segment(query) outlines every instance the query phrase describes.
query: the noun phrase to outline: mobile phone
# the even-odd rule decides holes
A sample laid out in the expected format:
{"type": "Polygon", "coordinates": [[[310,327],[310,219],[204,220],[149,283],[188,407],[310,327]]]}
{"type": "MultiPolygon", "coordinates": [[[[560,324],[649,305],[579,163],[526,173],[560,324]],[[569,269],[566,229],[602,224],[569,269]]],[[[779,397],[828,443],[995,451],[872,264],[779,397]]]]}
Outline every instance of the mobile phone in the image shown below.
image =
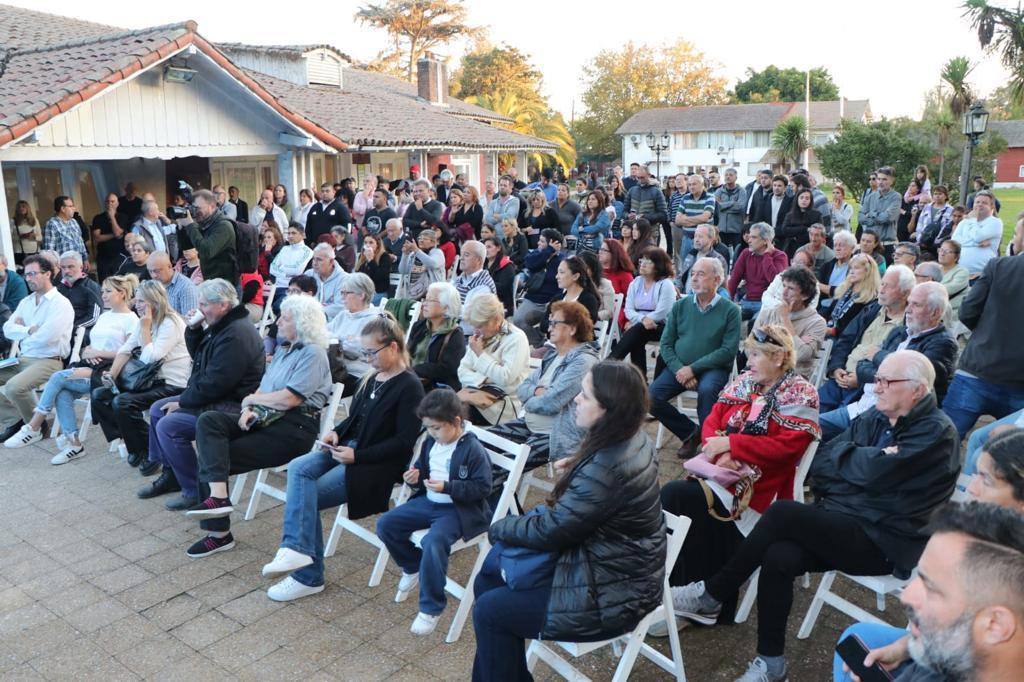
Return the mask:
{"type": "Polygon", "coordinates": [[[330,445],[320,440],[316,440],[314,444],[315,448],[324,452],[328,453],[332,452],[335,446],[330,445]]]}
{"type": "Polygon", "coordinates": [[[862,682],[891,682],[894,678],[890,672],[886,670],[878,663],[866,668],[864,660],[870,650],[858,635],[851,635],[836,645],[836,651],[852,672],[859,677],[862,682]]]}

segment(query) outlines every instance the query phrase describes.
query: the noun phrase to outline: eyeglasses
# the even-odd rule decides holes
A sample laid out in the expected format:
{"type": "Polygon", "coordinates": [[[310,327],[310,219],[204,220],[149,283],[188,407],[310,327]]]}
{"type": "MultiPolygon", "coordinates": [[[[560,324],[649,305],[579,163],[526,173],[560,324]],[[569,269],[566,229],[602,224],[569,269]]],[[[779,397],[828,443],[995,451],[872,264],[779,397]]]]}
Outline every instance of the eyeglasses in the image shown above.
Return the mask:
{"type": "Polygon", "coordinates": [[[766,343],[777,346],[783,347],[783,344],[773,337],[760,329],[755,329],[752,333],[755,340],[759,343],[766,343]]]}
{"type": "Polygon", "coordinates": [[[42,271],[24,271],[22,276],[31,278],[39,275],[42,274],[42,271]]]}
{"type": "Polygon", "coordinates": [[[361,354],[362,352],[363,357],[368,360],[376,356],[383,350],[391,344],[386,344],[378,348],[372,350],[366,349],[362,349],[361,354]]]}
{"type": "Polygon", "coordinates": [[[654,264],[652,260],[647,258],[643,258],[639,259],[638,264],[642,266],[645,265],[652,265],[654,264]]]}
{"type": "Polygon", "coordinates": [[[874,382],[877,388],[883,389],[888,389],[891,384],[913,381],[907,378],[891,379],[875,375],[874,382]]]}
{"type": "Polygon", "coordinates": [[[434,303],[440,305],[441,303],[439,299],[436,299],[424,298],[422,303],[434,303]]]}
{"type": "Polygon", "coordinates": [[[549,319],[549,327],[560,325],[569,325],[568,321],[563,320],[549,319]]]}

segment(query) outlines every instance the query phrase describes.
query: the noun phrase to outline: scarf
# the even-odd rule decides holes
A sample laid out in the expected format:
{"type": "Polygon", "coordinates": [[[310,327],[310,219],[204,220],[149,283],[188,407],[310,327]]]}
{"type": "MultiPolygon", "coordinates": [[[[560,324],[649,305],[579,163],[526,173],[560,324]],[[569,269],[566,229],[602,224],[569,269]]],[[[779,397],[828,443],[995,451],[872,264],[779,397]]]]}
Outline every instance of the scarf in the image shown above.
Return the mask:
{"type": "Polygon", "coordinates": [[[743,420],[741,424],[729,423],[729,432],[737,432],[749,435],[767,435],[770,420],[775,420],[781,427],[809,432],[815,439],[820,438],[820,428],[818,422],[819,407],[817,391],[791,368],[763,395],[764,404],[759,414],[752,420],[747,420],[751,405],[760,394],[757,383],[749,371],[743,373],[724,389],[718,401],[728,405],[747,405],[746,409],[739,410],[734,416],[743,420]]]}

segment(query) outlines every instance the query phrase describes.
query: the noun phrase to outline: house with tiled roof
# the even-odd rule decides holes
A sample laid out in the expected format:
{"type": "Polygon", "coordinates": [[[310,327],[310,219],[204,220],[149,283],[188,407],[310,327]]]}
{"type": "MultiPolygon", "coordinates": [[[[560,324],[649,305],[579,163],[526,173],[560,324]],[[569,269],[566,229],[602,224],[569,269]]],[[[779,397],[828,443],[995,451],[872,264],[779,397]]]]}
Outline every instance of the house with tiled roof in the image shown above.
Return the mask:
{"type": "Polygon", "coordinates": [[[1007,141],[1007,149],[996,157],[994,175],[995,181],[993,186],[998,189],[1007,188],[1024,188],[1024,120],[1004,120],[1000,121],[990,120],[988,124],[988,131],[996,132],[1007,141]]]}
{"type": "MultiPolygon", "coordinates": [[[[0,215],[11,216],[15,201],[26,199],[41,218],[50,216],[55,196],[70,195],[87,223],[100,212],[106,191],[119,191],[131,180],[139,193],[152,192],[162,203],[182,179],[197,187],[234,184],[251,206],[266,185],[284,184],[294,204],[299,189],[318,187],[321,182],[373,174],[392,179],[408,177],[414,165],[427,177],[445,167],[467,174],[470,183],[481,187],[484,178],[497,176],[499,154],[513,154],[524,169],[526,153],[554,150],[555,144],[510,131],[508,118],[448,96],[446,65],[434,58],[420,60],[418,83],[409,83],[359,68],[347,55],[328,45],[262,46],[211,43],[201,36],[194,22],[131,30],[0,5],[0,164],[5,190],[0,199],[0,215]]],[[[0,251],[11,254],[10,234],[0,229],[0,251]]]]}
{"type": "MultiPolygon", "coordinates": [[[[786,163],[771,150],[771,132],[779,123],[792,116],[808,117],[811,145],[822,145],[836,135],[841,120],[871,121],[871,112],[868,100],[844,100],[811,102],[807,113],[804,102],[785,102],[655,108],[638,111],[616,130],[622,141],[622,158],[625,165],[635,162],[650,166],[652,173],[661,177],[704,170],[722,170],[729,167],[737,168],[740,184],[753,180],[758,170],[768,168],[781,172],[788,170],[786,163]],[[648,144],[648,140],[662,147],[660,154],[648,144]]],[[[818,164],[811,150],[808,169],[821,180],[818,164]]]]}

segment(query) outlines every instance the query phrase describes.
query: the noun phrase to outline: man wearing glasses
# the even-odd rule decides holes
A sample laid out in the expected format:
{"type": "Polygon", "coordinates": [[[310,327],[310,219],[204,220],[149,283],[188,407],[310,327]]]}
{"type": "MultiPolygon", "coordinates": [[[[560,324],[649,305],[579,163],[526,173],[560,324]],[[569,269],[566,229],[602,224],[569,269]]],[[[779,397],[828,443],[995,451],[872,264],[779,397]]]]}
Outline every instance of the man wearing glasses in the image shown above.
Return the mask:
{"type": "Polygon", "coordinates": [[[54,209],[55,215],[49,219],[44,230],[44,249],[54,251],[59,254],[69,251],[76,251],[81,254],[84,263],[88,263],[89,255],[82,236],[82,228],[74,217],[76,211],[74,202],[70,197],[61,195],[54,200],[54,209]]]}
{"type": "Polygon", "coordinates": [[[48,260],[38,255],[30,255],[24,262],[24,276],[31,293],[19,303],[14,313],[3,326],[4,335],[11,341],[20,341],[18,364],[0,369],[0,426],[3,430],[0,441],[5,441],[18,433],[21,428],[31,420],[36,403],[33,391],[44,384],[52,374],[63,368],[63,358],[69,355],[71,350],[71,337],[75,313],[71,303],[59,293],[53,283],[54,267],[48,260]]]}

